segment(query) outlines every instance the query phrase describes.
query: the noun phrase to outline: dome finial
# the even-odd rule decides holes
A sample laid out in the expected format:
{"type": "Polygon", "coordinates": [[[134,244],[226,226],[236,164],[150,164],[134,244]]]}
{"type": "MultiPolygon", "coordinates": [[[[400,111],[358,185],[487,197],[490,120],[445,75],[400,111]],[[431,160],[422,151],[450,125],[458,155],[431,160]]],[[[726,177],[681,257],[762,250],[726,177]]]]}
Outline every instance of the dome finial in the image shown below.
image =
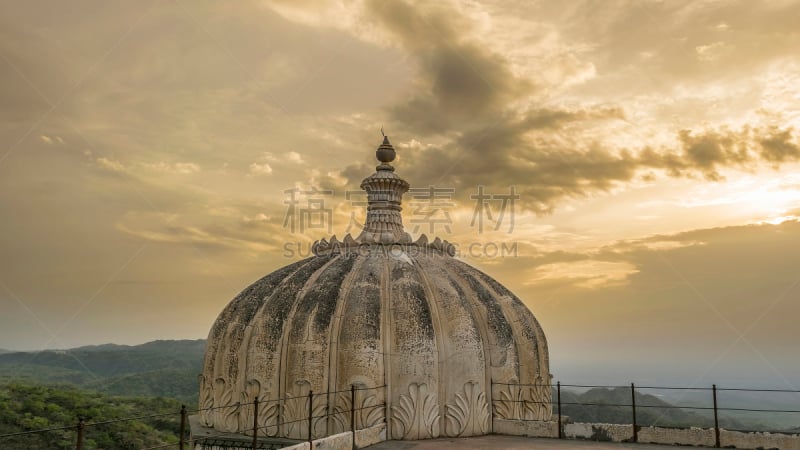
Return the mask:
{"type": "Polygon", "coordinates": [[[389,141],[388,136],[384,133],[383,126],[381,128],[381,133],[383,137],[383,141],[376,151],[376,157],[382,164],[378,168],[379,170],[383,169],[390,170],[394,170],[388,163],[393,162],[396,156],[396,153],[393,147],[389,141]]]}
{"type": "Polygon", "coordinates": [[[382,244],[403,243],[411,243],[411,236],[404,232],[401,214],[401,202],[403,194],[410,188],[407,182],[394,173],[394,167],[390,164],[396,157],[395,151],[381,127],[383,141],[376,151],[376,158],[382,163],[376,167],[376,172],[362,181],[361,188],[367,192],[368,198],[367,216],[363,231],[355,240],[361,243],[378,243],[382,244]]]}

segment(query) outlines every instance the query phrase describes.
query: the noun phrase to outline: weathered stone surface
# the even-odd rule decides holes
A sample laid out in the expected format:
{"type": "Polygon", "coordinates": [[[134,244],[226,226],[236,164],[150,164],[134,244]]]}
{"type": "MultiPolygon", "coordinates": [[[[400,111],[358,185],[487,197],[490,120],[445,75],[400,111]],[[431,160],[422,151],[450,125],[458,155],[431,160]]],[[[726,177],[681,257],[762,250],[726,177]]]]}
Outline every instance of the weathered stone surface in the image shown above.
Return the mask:
{"type": "Polygon", "coordinates": [[[674,428],[654,427],[646,426],[648,427],[641,427],[638,432],[638,442],[660,444],[702,446],[713,447],[715,443],[714,429],[705,429],[696,427],[681,429],[674,428]]]}
{"type": "Polygon", "coordinates": [[[288,447],[284,447],[282,450],[311,450],[311,444],[307,442],[303,442],[303,443],[296,444],[288,447]]]}
{"type": "Polygon", "coordinates": [[[762,432],[745,432],[725,430],[723,429],[720,433],[721,447],[734,447],[738,449],[769,449],[792,450],[800,450],[800,434],[789,434],[762,432]]]}
{"type": "Polygon", "coordinates": [[[498,434],[521,436],[558,438],[558,423],[553,421],[537,421],[511,420],[499,419],[495,418],[493,422],[493,433],[498,434]]]}
{"type": "Polygon", "coordinates": [[[387,440],[386,425],[382,423],[374,426],[356,431],[354,437],[356,448],[363,448],[387,440]]]}
{"type": "MultiPolygon", "coordinates": [[[[202,423],[224,433],[252,428],[252,400],[259,398],[259,434],[308,440],[308,415],[321,416],[312,422],[312,439],[385,423],[384,436],[394,439],[417,439],[480,435],[490,433],[492,403],[498,419],[549,420],[551,393],[547,344],[541,327],[520,300],[491,277],[455,258],[452,245],[436,237],[432,242],[423,234],[415,243],[402,228],[400,201],[409,185],[396,174],[386,160],[361,185],[368,191],[369,203],[365,232],[355,238],[321,240],[314,244],[315,256],[281,268],[245,289],[225,307],[210,331],[203,372],[200,378],[200,408],[215,408],[201,414],[202,423]],[[350,386],[359,387],[352,406],[350,386]],[[350,410],[355,406],[355,424],[351,424],[350,410]],[[308,393],[315,393],[309,410],[308,393]]],[[[390,156],[388,139],[381,147],[384,160],[390,156]]]]}
{"type": "Polygon", "coordinates": [[[569,423],[564,426],[564,433],[565,437],[575,439],[583,439],[601,441],[624,442],[628,442],[632,440],[633,432],[633,425],[613,424],[583,423],[569,423]]]}
{"type": "Polygon", "coordinates": [[[312,443],[311,448],[315,450],[352,450],[353,442],[353,436],[351,432],[345,432],[325,437],[325,438],[314,440],[312,443]]]}
{"type": "MultiPolygon", "coordinates": [[[[644,426],[639,428],[637,436],[639,444],[658,444],[703,447],[715,447],[715,432],[713,428],[675,428],[644,426]]],[[[800,450],[800,434],[790,433],[748,432],[734,431],[720,429],[721,448],[800,450]]],[[[632,442],[632,425],[593,423],[564,424],[564,439],[572,439],[616,442],[632,442]]],[[[553,421],[539,421],[507,420],[494,418],[492,431],[497,434],[543,438],[558,438],[558,423],[553,421]]]]}

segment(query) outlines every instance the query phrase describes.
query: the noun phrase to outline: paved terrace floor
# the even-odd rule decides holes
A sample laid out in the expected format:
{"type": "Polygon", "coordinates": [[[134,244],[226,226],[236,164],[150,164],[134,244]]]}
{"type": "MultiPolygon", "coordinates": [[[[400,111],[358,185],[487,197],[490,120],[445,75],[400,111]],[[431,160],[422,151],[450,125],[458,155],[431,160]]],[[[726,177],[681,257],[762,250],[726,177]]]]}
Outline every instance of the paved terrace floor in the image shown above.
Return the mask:
{"type": "Polygon", "coordinates": [[[387,441],[367,447],[370,450],[476,450],[480,449],[503,450],[546,450],[550,449],[563,450],[621,450],[625,449],[650,450],[658,449],[664,450],[665,446],[661,445],[570,440],[564,440],[515,436],[488,435],[468,438],[449,438],[414,441],[387,441]]]}

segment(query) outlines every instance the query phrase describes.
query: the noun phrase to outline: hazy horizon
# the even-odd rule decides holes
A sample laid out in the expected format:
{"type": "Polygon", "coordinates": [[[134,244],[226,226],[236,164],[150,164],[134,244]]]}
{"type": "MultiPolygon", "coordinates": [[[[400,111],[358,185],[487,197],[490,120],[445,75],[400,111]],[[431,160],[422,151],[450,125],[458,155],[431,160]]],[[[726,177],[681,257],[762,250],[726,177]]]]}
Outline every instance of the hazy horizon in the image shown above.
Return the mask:
{"type": "MultiPolygon", "coordinates": [[[[632,383],[642,386],[675,387],[709,387],[714,384],[721,388],[765,388],[786,389],[786,382],[773,380],[764,381],[757,376],[764,374],[757,371],[742,370],[742,366],[717,367],[713,370],[698,377],[696,373],[696,366],[701,366],[703,362],[695,361],[695,366],[684,366],[676,367],[668,362],[661,365],[651,365],[647,367],[639,367],[627,361],[622,363],[615,361],[604,363],[597,361],[571,360],[567,357],[557,357],[555,361],[551,360],[551,371],[554,385],[559,380],[562,384],[626,386],[632,383]]],[[[207,340],[203,338],[163,339],[152,339],[139,342],[122,343],[118,342],[102,342],[88,343],[69,348],[27,349],[22,348],[18,349],[0,348],[0,350],[27,352],[75,350],[73,349],[90,346],[115,345],[135,346],[163,340],[207,340]]],[[[800,374],[796,374],[789,382],[800,384],[800,374]]]]}

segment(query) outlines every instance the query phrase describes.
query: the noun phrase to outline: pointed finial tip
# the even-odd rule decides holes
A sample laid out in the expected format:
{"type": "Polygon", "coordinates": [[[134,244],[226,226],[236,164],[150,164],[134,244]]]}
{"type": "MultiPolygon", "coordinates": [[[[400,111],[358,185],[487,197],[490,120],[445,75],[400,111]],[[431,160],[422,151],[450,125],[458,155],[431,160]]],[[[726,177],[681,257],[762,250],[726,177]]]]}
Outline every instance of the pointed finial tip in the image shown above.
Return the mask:
{"type": "Polygon", "coordinates": [[[376,151],[376,157],[380,162],[385,164],[393,161],[396,157],[396,153],[387,136],[383,132],[383,128],[381,128],[381,132],[383,136],[383,141],[376,151]]]}

